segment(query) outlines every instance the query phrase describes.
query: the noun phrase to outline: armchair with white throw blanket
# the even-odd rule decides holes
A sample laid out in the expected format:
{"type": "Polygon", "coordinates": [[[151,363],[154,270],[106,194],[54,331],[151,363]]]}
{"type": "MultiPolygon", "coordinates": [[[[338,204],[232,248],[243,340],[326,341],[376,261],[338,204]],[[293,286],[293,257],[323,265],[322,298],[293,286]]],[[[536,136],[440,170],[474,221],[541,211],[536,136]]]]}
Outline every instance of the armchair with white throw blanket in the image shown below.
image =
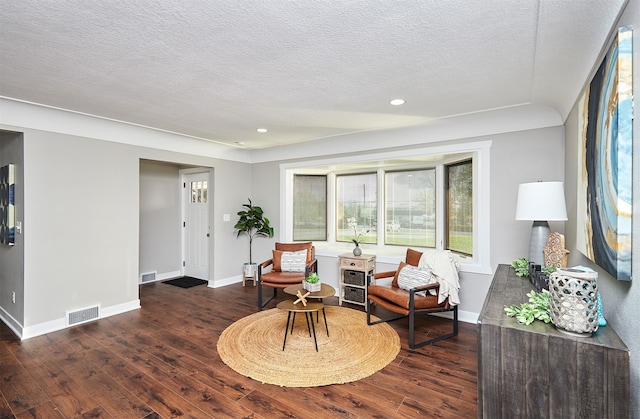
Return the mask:
{"type": "Polygon", "coordinates": [[[381,285],[369,285],[368,290],[367,313],[367,321],[369,325],[401,319],[409,316],[409,345],[411,350],[440,341],[457,335],[458,328],[459,280],[458,272],[459,268],[455,255],[451,251],[428,250],[424,253],[411,249],[407,249],[405,262],[401,262],[396,271],[381,272],[374,275],[375,280],[392,277],[393,280],[389,286],[381,285]],[[429,314],[449,311],[453,313],[453,331],[418,343],[414,343],[415,314],[429,314]],[[395,317],[371,322],[371,315],[374,302],[375,305],[400,315],[395,317]]]}

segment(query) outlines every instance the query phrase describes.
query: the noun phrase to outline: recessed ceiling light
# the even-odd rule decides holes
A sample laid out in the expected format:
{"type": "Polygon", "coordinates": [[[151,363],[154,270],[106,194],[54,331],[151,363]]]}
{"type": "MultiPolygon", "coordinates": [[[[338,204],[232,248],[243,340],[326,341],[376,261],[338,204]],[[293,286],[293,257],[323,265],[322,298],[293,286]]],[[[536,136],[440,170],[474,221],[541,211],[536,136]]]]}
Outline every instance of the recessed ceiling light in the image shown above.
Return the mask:
{"type": "Polygon", "coordinates": [[[405,102],[405,100],[401,99],[394,99],[390,101],[390,104],[396,106],[403,105],[405,102]]]}
{"type": "Polygon", "coordinates": [[[244,141],[235,141],[235,144],[239,145],[243,145],[245,144],[244,141]]]}
{"type": "Polygon", "coordinates": [[[258,128],[256,131],[260,133],[266,133],[268,130],[265,128],[258,128]]]}

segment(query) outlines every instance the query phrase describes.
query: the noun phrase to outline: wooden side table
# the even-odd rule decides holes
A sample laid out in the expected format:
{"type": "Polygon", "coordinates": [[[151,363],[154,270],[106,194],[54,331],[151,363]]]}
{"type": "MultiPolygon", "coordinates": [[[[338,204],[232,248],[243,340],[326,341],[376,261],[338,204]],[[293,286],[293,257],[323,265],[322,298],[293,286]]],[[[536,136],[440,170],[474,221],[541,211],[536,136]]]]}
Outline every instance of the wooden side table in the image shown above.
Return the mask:
{"type": "MultiPolygon", "coordinates": [[[[311,292],[307,298],[312,299],[318,300],[322,303],[324,298],[331,297],[335,295],[335,289],[330,285],[325,283],[321,283],[321,290],[319,291],[311,292]]],[[[284,293],[294,296],[296,296],[299,291],[303,294],[307,292],[302,285],[292,285],[285,288],[284,293]]],[[[328,325],[327,326],[326,314],[323,306],[322,311],[325,325],[327,332],[327,336],[329,336],[328,325]]],[[[317,318],[316,321],[319,322],[319,312],[316,313],[317,318]]]]}
{"type": "MultiPolygon", "coordinates": [[[[310,336],[311,336],[311,327],[313,330],[313,335],[316,352],[318,352],[317,339],[316,337],[315,324],[313,320],[312,313],[324,309],[324,303],[317,301],[307,301],[306,306],[301,303],[296,304],[291,300],[287,300],[280,302],[276,308],[288,311],[287,323],[286,325],[284,334],[283,351],[285,350],[287,336],[289,329],[289,324],[291,323],[291,334],[293,331],[293,323],[291,320],[291,314],[294,313],[294,322],[295,320],[295,313],[300,312],[305,313],[305,317],[310,336]]],[[[328,326],[327,328],[327,335],[328,333],[328,326]]],[[[326,325],[326,318],[325,323],[326,325]]]]}
{"type": "Polygon", "coordinates": [[[346,302],[365,306],[367,302],[367,288],[370,283],[375,271],[375,255],[365,255],[355,256],[351,253],[347,253],[339,255],[339,282],[340,286],[339,299],[339,305],[342,305],[343,301],[346,302]]]}

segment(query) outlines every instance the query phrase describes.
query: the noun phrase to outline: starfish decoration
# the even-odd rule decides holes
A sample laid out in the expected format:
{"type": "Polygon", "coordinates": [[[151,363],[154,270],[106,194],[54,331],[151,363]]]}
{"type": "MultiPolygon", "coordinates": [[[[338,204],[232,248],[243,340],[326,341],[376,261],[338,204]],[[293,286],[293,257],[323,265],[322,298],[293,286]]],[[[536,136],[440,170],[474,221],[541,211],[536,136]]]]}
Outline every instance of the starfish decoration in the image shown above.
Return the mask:
{"type": "Polygon", "coordinates": [[[300,290],[299,289],[296,295],[297,295],[298,299],[294,301],[294,305],[300,302],[306,307],[307,303],[306,296],[307,298],[310,294],[310,292],[308,292],[303,295],[302,295],[300,290]]]}

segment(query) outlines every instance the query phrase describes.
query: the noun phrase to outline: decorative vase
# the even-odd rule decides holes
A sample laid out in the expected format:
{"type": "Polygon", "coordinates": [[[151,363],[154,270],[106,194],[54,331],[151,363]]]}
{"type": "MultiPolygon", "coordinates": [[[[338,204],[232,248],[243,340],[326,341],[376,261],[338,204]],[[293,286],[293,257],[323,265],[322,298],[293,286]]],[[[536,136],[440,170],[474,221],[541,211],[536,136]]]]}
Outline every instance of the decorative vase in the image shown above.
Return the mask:
{"type": "Polygon", "coordinates": [[[550,317],[552,322],[558,330],[577,336],[589,336],[598,329],[598,302],[597,273],[574,269],[559,268],[549,277],[550,307],[550,317]]]}
{"type": "Polygon", "coordinates": [[[353,255],[355,256],[359,256],[363,253],[362,252],[358,244],[356,244],[356,246],[353,250],[353,255]]]}

